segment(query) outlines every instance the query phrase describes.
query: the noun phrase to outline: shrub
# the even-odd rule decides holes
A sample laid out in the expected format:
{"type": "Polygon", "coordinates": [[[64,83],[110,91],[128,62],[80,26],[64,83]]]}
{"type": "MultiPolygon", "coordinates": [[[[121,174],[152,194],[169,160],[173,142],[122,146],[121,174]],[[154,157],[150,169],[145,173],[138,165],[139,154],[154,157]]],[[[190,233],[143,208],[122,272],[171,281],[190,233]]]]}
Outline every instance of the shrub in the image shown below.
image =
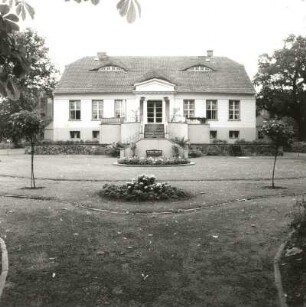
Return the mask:
{"type": "Polygon", "coordinates": [[[301,200],[296,201],[295,208],[295,209],[292,215],[293,215],[293,217],[290,227],[298,232],[298,234],[303,235],[303,237],[306,233],[306,201],[304,198],[301,200]]]}
{"type": "Polygon", "coordinates": [[[120,149],[124,148],[124,144],[123,146],[120,142],[118,142],[107,146],[106,154],[111,156],[114,157],[119,157],[120,155],[120,149]]]}
{"type": "Polygon", "coordinates": [[[179,157],[179,148],[178,144],[173,144],[175,145],[172,145],[173,156],[175,157],[179,157]]]}
{"type": "Polygon", "coordinates": [[[147,175],[143,174],[124,185],[105,184],[99,194],[101,197],[105,197],[109,199],[121,200],[130,201],[146,201],[178,199],[189,198],[189,194],[180,189],[173,187],[166,183],[157,183],[154,175],[147,175]]]}
{"type": "Polygon", "coordinates": [[[290,151],[295,152],[302,153],[306,153],[306,142],[293,142],[291,145],[290,151]]]}
{"type": "Polygon", "coordinates": [[[185,137],[180,137],[182,138],[176,137],[172,139],[171,139],[174,143],[182,147],[183,148],[184,148],[188,147],[189,143],[189,139],[185,139],[185,137]]]}
{"type": "Polygon", "coordinates": [[[195,149],[194,150],[190,150],[188,154],[188,155],[190,158],[194,158],[201,157],[203,155],[201,150],[195,149]]]}
{"type": "Polygon", "coordinates": [[[227,141],[226,140],[214,139],[212,143],[215,144],[227,144],[227,141]]]}
{"type": "Polygon", "coordinates": [[[155,158],[150,157],[148,158],[130,157],[126,157],[124,158],[118,159],[118,163],[120,164],[135,165],[172,165],[187,164],[191,161],[185,158],[178,157],[172,158],[161,158],[163,157],[155,158]]]}
{"type": "Polygon", "coordinates": [[[132,153],[133,158],[135,155],[136,157],[136,147],[137,147],[136,143],[132,142],[131,144],[130,142],[129,148],[131,149],[132,153]]]}

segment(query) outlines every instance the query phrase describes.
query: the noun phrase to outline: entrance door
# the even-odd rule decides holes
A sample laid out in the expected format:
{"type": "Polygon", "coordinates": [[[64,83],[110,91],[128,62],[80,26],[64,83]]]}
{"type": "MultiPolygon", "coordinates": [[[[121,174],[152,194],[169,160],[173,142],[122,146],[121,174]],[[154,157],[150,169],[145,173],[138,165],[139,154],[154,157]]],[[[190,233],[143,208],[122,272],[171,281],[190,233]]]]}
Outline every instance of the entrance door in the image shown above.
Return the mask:
{"type": "Polygon", "coordinates": [[[147,119],[148,123],[162,123],[163,119],[162,101],[158,100],[149,100],[151,101],[147,101],[147,119]]]}

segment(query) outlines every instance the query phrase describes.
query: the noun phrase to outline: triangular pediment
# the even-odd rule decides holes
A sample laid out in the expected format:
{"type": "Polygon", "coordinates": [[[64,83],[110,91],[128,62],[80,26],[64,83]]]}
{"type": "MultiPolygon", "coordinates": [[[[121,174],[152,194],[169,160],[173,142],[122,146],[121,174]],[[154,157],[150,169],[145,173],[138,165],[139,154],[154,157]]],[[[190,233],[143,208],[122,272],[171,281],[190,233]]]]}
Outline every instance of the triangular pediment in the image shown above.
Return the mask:
{"type": "Polygon", "coordinates": [[[172,83],[161,79],[155,78],[138,83],[134,84],[135,88],[135,91],[146,92],[174,92],[175,90],[175,84],[172,83]]]}

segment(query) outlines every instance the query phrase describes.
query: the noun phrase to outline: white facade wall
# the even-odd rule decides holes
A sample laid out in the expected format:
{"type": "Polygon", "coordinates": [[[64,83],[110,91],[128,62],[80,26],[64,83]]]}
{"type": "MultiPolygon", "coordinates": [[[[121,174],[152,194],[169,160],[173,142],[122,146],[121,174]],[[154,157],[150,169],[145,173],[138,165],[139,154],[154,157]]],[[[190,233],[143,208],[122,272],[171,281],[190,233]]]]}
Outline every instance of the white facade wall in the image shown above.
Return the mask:
{"type": "MultiPolygon", "coordinates": [[[[188,94],[177,94],[172,91],[164,92],[149,92],[153,89],[147,86],[147,92],[143,86],[142,91],[129,94],[105,94],[55,95],[54,102],[53,140],[70,140],[70,135],[69,131],[77,130],[81,131],[81,140],[92,140],[92,131],[96,130],[100,130],[100,120],[92,120],[92,99],[104,100],[104,117],[109,118],[114,117],[114,103],[115,99],[123,99],[123,112],[127,122],[135,122],[136,118],[140,119],[140,103],[141,97],[145,97],[146,101],[152,99],[158,99],[164,101],[164,97],[168,97],[169,101],[169,120],[173,119],[177,122],[184,122],[183,109],[183,99],[195,99],[195,117],[206,117],[206,100],[210,99],[214,99],[218,101],[218,116],[217,120],[207,120],[205,130],[206,135],[198,138],[200,143],[204,140],[209,140],[209,130],[216,130],[218,139],[226,140],[230,142],[236,140],[229,140],[229,130],[238,130],[240,134],[239,138],[251,141],[256,138],[256,110],[255,99],[253,95],[233,95],[201,94],[192,93],[188,94]],[[69,120],[69,100],[74,100],[76,99],[81,100],[81,120],[69,120]],[[229,100],[240,100],[240,120],[233,121],[229,120],[229,100]]],[[[124,139],[130,139],[128,125],[122,131],[124,131],[124,139]]],[[[135,134],[140,129],[135,125],[130,130],[130,134],[135,134]]],[[[188,135],[188,138],[195,142],[197,141],[197,137],[193,135],[188,135]]],[[[195,128],[189,130],[189,134],[199,130],[195,128]]],[[[146,117],[145,103],[144,105],[143,115],[146,117]]],[[[186,130],[184,127],[182,136],[186,136],[186,130]]],[[[104,140],[110,140],[111,136],[110,134],[104,140]]],[[[168,128],[176,134],[172,127],[168,128]]],[[[109,129],[103,130],[109,133],[109,129]]],[[[157,85],[154,83],[155,90],[157,85]]],[[[172,88],[168,86],[167,90],[172,88]]],[[[176,132],[180,131],[176,128],[176,132]]],[[[116,140],[118,136],[116,132],[116,140]]]]}
{"type": "Polygon", "coordinates": [[[101,120],[92,120],[92,100],[103,100],[103,116],[107,118],[114,117],[114,101],[117,99],[123,99],[123,109],[125,109],[125,104],[129,104],[130,101],[135,104],[135,95],[125,95],[121,94],[111,95],[92,94],[88,95],[81,94],[79,95],[55,95],[53,109],[53,140],[70,140],[70,131],[80,131],[82,140],[92,140],[92,131],[100,131],[100,126],[101,120]],[[81,120],[69,120],[69,100],[81,100],[81,120]]]}
{"type": "Polygon", "coordinates": [[[206,100],[217,100],[217,120],[206,120],[210,128],[209,130],[213,130],[217,131],[217,138],[232,143],[236,141],[229,138],[229,131],[234,130],[239,131],[239,139],[244,139],[248,141],[252,141],[256,139],[256,106],[255,97],[252,95],[238,95],[196,94],[181,94],[176,96],[176,100],[175,105],[183,109],[183,99],[195,99],[195,117],[206,117],[206,100]],[[229,100],[240,100],[240,120],[229,120],[229,100]]]}

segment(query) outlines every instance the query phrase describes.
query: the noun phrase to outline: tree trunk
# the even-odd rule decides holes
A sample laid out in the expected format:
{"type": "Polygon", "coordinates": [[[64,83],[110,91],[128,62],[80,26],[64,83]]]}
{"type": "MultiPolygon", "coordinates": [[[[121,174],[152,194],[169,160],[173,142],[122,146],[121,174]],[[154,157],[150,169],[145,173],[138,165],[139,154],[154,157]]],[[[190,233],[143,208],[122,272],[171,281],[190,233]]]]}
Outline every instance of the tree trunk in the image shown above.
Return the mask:
{"type": "Polygon", "coordinates": [[[276,144],[274,159],[273,169],[272,176],[272,187],[274,190],[275,186],[274,180],[275,176],[275,171],[276,161],[277,159],[279,146],[277,145],[276,144]]]}
{"type": "Polygon", "coordinates": [[[31,188],[36,188],[35,184],[34,169],[34,142],[31,142],[31,188]]]}

